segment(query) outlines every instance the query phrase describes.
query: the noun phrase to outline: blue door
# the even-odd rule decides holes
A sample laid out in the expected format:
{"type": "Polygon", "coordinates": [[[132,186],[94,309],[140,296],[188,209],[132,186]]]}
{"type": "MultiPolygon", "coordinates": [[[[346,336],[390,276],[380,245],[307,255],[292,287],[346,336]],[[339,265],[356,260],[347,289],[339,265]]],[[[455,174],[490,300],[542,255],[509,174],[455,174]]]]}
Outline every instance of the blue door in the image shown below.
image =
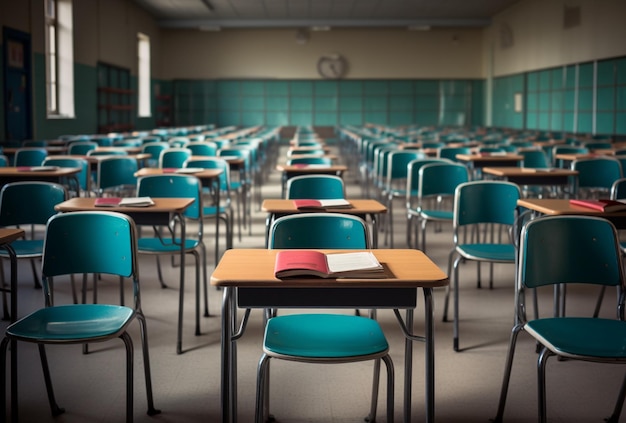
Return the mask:
{"type": "Polygon", "coordinates": [[[29,34],[5,27],[3,32],[4,46],[4,86],[5,136],[7,141],[20,141],[32,138],[31,89],[31,43],[29,34]]]}

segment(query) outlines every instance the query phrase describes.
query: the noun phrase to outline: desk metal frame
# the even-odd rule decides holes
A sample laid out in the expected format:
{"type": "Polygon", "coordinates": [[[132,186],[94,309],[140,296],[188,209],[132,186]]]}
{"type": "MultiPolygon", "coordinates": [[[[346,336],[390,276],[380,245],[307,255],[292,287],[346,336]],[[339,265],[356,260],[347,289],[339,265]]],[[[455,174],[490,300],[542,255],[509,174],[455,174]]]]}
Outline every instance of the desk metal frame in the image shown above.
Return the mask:
{"type": "Polygon", "coordinates": [[[384,249],[371,250],[384,265],[395,275],[400,267],[410,267],[401,276],[382,279],[309,279],[281,280],[272,277],[276,250],[258,249],[234,249],[226,252],[211,278],[211,284],[223,287],[222,323],[221,411],[223,423],[237,422],[237,340],[244,334],[250,308],[379,308],[392,309],[405,336],[404,414],[404,422],[408,423],[411,418],[412,365],[413,341],[425,342],[425,403],[426,421],[432,423],[435,419],[434,335],[433,288],[447,285],[449,281],[446,275],[419,250],[384,249]],[[422,288],[424,293],[425,333],[421,336],[413,333],[413,320],[418,288],[422,288]],[[247,270],[235,265],[242,262],[254,264],[256,279],[247,270]],[[247,309],[238,326],[237,307],[247,309]],[[406,310],[404,320],[400,313],[401,308],[406,310]]]}

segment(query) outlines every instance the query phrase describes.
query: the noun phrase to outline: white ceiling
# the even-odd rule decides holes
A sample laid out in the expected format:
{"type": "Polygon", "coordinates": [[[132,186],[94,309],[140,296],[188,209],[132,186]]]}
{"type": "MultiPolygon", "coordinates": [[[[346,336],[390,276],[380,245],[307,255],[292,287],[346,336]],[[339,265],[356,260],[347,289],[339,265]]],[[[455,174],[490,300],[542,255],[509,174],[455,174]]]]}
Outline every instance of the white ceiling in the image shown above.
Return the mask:
{"type": "Polygon", "coordinates": [[[161,27],[178,28],[225,28],[328,27],[481,27],[487,26],[492,16],[520,0],[133,0],[141,7],[150,13],[158,22],[161,27]]]}

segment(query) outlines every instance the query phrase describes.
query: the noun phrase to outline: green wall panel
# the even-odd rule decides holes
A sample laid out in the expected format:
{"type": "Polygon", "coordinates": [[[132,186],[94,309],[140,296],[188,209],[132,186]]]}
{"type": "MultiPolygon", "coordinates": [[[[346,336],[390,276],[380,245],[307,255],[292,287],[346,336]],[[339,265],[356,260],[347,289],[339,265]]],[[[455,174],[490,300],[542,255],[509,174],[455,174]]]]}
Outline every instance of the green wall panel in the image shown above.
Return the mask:
{"type": "Polygon", "coordinates": [[[626,113],[617,113],[616,116],[616,133],[621,134],[626,134],[626,113]]]}
{"type": "Polygon", "coordinates": [[[614,110],[615,106],[615,96],[614,87],[613,86],[609,87],[602,87],[597,89],[597,110],[603,112],[610,111],[614,110]]]}
{"type": "Polygon", "coordinates": [[[614,120],[614,113],[596,113],[596,133],[603,134],[610,134],[614,133],[615,129],[614,120]]]}
{"type": "Polygon", "coordinates": [[[338,103],[336,97],[315,97],[315,103],[314,108],[316,112],[336,112],[338,109],[338,103]]]}

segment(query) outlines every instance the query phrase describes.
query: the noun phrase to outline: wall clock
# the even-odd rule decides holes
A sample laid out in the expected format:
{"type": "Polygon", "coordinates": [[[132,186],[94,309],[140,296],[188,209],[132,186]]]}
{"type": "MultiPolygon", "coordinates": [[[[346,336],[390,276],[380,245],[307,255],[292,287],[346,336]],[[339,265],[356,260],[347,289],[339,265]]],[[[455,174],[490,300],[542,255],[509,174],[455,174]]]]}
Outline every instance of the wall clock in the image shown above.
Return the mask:
{"type": "Polygon", "coordinates": [[[317,69],[320,76],[326,79],[338,79],[344,77],[347,71],[347,63],[346,59],[342,56],[338,54],[334,54],[330,55],[325,55],[319,58],[317,64],[317,69]]]}

